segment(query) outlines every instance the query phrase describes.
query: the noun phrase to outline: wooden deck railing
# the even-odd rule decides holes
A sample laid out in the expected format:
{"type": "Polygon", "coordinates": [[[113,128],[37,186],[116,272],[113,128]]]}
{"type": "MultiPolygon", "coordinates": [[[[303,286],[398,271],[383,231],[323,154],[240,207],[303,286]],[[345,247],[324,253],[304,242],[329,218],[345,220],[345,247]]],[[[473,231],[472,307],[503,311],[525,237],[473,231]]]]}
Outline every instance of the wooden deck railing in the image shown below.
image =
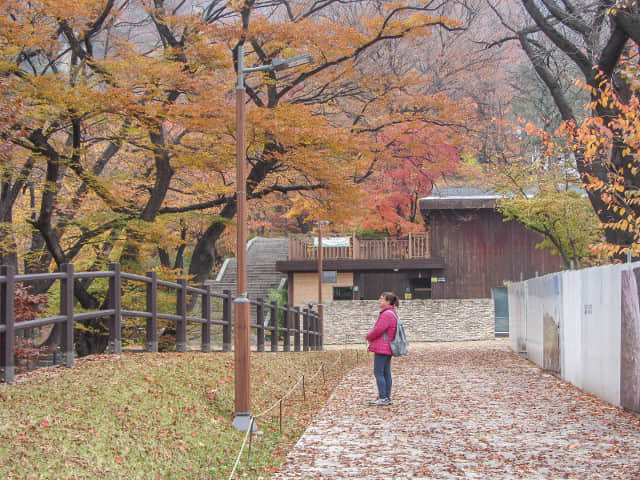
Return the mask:
{"type": "MultiPolygon", "coordinates": [[[[164,320],[175,327],[175,341],[176,351],[183,352],[187,350],[187,323],[199,324],[201,328],[201,350],[207,352],[212,351],[211,328],[216,327],[222,330],[222,351],[232,350],[233,297],[229,292],[215,293],[208,288],[189,286],[183,278],[176,283],[159,280],[156,272],[149,272],[144,276],[121,272],[119,264],[111,264],[109,271],[91,272],[75,272],[72,264],[62,266],[61,272],[36,274],[15,275],[12,267],[0,266],[0,380],[13,383],[15,374],[15,341],[18,331],[57,324],[64,324],[63,340],[61,345],[66,367],[74,366],[74,330],[76,322],[94,319],[104,319],[109,333],[109,350],[113,353],[121,353],[123,320],[128,317],[145,319],[146,351],[158,352],[159,320],[164,320]],[[14,318],[14,285],[19,282],[59,280],[60,294],[60,313],[56,316],[16,322],[14,318]],[[74,311],[74,280],[107,277],[109,284],[109,304],[107,309],[82,313],[74,311]],[[146,291],[146,305],[130,304],[123,292],[123,282],[136,285],[146,291]],[[163,313],[158,311],[158,289],[175,297],[175,313],[163,313]],[[188,297],[199,297],[199,312],[188,312],[188,297]],[[217,317],[212,308],[212,300],[220,301],[222,306],[217,317]]],[[[316,350],[322,348],[321,327],[319,313],[313,310],[279,306],[275,303],[265,304],[263,300],[251,300],[253,316],[251,326],[255,333],[257,351],[265,351],[265,332],[271,332],[270,351],[278,351],[280,337],[284,351],[316,350]]]]}
{"type": "MultiPolygon", "coordinates": [[[[426,258],[430,257],[430,251],[427,233],[413,233],[403,238],[386,237],[381,239],[358,239],[355,235],[349,238],[349,246],[327,246],[323,242],[323,260],[343,260],[347,259],[362,260],[399,259],[426,258]]],[[[317,259],[317,246],[315,237],[289,237],[289,260],[310,260],[317,259]]]]}

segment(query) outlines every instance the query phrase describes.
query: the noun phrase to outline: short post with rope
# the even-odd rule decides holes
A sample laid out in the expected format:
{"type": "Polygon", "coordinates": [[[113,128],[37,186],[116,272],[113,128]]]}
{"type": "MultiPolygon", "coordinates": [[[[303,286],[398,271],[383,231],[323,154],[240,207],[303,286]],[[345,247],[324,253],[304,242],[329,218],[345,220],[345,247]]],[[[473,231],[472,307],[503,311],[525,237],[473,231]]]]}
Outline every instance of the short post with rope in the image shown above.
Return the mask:
{"type": "MultiPolygon", "coordinates": [[[[249,435],[249,442],[247,458],[247,466],[249,469],[250,465],[250,462],[252,446],[252,441],[253,435],[249,435]]],[[[250,431],[253,424],[254,419],[252,416],[251,418],[249,428],[250,431]]]]}
{"type": "MultiPolygon", "coordinates": [[[[249,444],[247,462],[247,466],[249,466],[252,446],[252,435],[255,431],[254,427],[256,419],[264,416],[279,405],[279,420],[280,434],[283,430],[283,400],[293,393],[300,383],[301,384],[303,396],[303,401],[306,401],[306,378],[303,374],[300,379],[277,401],[273,405],[257,415],[250,415],[248,419],[248,425],[243,442],[228,480],[233,480],[236,471],[246,444],[249,438],[249,444]]],[[[325,366],[323,362],[320,367],[309,379],[310,381],[322,373],[323,377],[323,381],[325,381],[325,366]]],[[[342,353],[340,351],[339,358],[330,366],[332,367],[338,364],[343,365],[342,353]]]]}
{"type": "Polygon", "coordinates": [[[307,401],[306,400],[305,381],[305,377],[303,374],[302,379],[302,384],[303,402],[307,401]]]}

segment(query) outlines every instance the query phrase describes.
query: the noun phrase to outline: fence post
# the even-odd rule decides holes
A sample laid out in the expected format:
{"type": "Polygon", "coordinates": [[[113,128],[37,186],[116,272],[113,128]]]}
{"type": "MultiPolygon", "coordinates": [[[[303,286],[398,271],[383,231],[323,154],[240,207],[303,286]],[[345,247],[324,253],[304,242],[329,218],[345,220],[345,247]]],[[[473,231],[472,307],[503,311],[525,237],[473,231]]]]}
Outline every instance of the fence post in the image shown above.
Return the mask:
{"type": "Polygon", "coordinates": [[[181,286],[177,290],[176,314],[181,318],[176,321],[176,352],[186,352],[186,314],[187,306],[186,301],[187,279],[178,279],[177,283],[181,286]]]}
{"type": "Polygon", "coordinates": [[[256,307],[257,341],[257,352],[264,352],[265,334],[265,314],[264,301],[262,298],[258,298],[256,307]]]}
{"type": "Polygon", "coordinates": [[[118,263],[111,263],[108,269],[114,273],[109,278],[109,293],[110,307],[114,312],[112,318],[109,343],[111,353],[121,353],[121,276],[121,265],[118,263]]]}
{"type": "Polygon", "coordinates": [[[309,309],[308,318],[308,346],[309,350],[314,350],[314,318],[313,311],[309,309]]]}
{"type": "Polygon", "coordinates": [[[278,305],[276,301],[275,301],[270,304],[272,325],[271,344],[271,352],[278,352],[279,323],[278,318],[279,314],[279,310],[278,305]]]}
{"type": "Polygon", "coordinates": [[[319,313],[317,322],[318,326],[317,333],[318,331],[318,340],[317,345],[319,350],[324,350],[324,320],[325,316],[323,311],[323,313],[321,316],[319,313]]]}
{"type": "Polygon", "coordinates": [[[317,350],[317,319],[316,312],[311,311],[310,316],[310,349],[314,351],[317,350]]]}
{"type": "Polygon", "coordinates": [[[412,234],[410,231],[408,234],[408,258],[411,259],[413,258],[413,239],[412,234]]]}
{"type": "Polygon", "coordinates": [[[295,307],[294,320],[294,349],[297,353],[301,351],[300,338],[300,307],[295,307]]]}
{"type": "Polygon", "coordinates": [[[158,352],[158,328],[157,305],[157,272],[153,271],[154,272],[147,272],[147,276],[151,279],[146,285],[147,292],[146,293],[147,310],[152,316],[146,320],[146,345],[147,351],[154,352],[158,352]]]}
{"type": "Polygon", "coordinates": [[[5,327],[4,333],[0,334],[0,369],[3,371],[2,378],[6,383],[13,383],[15,378],[14,349],[15,336],[14,325],[14,271],[12,266],[1,266],[0,273],[4,278],[0,287],[1,297],[1,313],[0,324],[5,327]]]}
{"type": "Polygon", "coordinates": [[[303,313],[303,351],[306,351],[305,352],[309,350],[309,310],[308,308],[304,308],[303,313]]]}
{"type": "Polygon", "coordinates": [[[316,328],[316,343],[315,341],[316,350],[323,350],[323,346],[322,325],[322,318],[320,314],[316,313],[316,318],[315,322],[316,328]]]}
{"type": "Polygon", "coordinates": [[[284,318],[284,327],[285,333],[283,345],[283,350],[287,352],[291,351],[290,344],[290,316],[291,310],[289,304],[285,305],[284,318]]]}
{"type": "Polygon", "coordinates": [[[210,285],[206,285],[206,293],[202,294],[202,316],[205,321],[202,325],[201,330],[201,348],[202,352],[209,353],[211,352],[211,337],[210,333],[211,327],[211,295],[212,291],[210,285]]]}
{"type": "Polygon", "coordinates": [[[60,314],[66,317],[64,325],[64,331],[62,341],[62,345],[66,367],[73,367],[74,363],[74,268],[73,264],[61,264],[61,270],[65,275],[60,284],[60,314]]]}
{"type": "Polygon", "coordinates": [[[223,302],[223,351],[227,352],[231,351],[232,343],[232,297],[233,299],[231,292],[228,290],[223,290],[224,295],[223,302]]]}

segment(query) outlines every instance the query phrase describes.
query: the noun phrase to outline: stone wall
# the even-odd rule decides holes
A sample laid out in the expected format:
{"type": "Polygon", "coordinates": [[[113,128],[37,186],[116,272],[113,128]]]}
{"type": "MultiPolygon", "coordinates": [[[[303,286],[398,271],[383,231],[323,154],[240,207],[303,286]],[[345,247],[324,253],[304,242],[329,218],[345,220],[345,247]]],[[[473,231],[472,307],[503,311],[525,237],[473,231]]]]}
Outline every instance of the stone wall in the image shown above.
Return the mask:
{"type": "MultiPolygon", "coordinates": [[[[397,312],[405,328],[409,342],[483,340],[495,338],[494,306],[492,299],[445,299],[441,300],[409,300],[401,301],[397,312]]],[[[366,343],[365,337],[374,325],[379,311],[377,300],[362,300],[358,301],[343,301],[325,302],[324,312],[325,322],[325,344],[351,344],[366,343]]]]}

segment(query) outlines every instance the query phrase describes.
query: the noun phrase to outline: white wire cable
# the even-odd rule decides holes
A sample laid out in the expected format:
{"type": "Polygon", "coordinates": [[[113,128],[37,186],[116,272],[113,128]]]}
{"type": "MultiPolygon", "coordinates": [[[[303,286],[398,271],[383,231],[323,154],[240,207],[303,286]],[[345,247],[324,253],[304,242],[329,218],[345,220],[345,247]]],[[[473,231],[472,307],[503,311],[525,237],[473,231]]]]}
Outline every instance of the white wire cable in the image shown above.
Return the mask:
{"type": "Polygon", "coordinates": [[[253,426],[254,418],[250,417],[249,427],[246,434],[245,435],[241,448],[238,455],[233,468],[229,477],[229,480],[232,480],[238,465],[243,452],[247,440],[251,432],[253,426]]]}

